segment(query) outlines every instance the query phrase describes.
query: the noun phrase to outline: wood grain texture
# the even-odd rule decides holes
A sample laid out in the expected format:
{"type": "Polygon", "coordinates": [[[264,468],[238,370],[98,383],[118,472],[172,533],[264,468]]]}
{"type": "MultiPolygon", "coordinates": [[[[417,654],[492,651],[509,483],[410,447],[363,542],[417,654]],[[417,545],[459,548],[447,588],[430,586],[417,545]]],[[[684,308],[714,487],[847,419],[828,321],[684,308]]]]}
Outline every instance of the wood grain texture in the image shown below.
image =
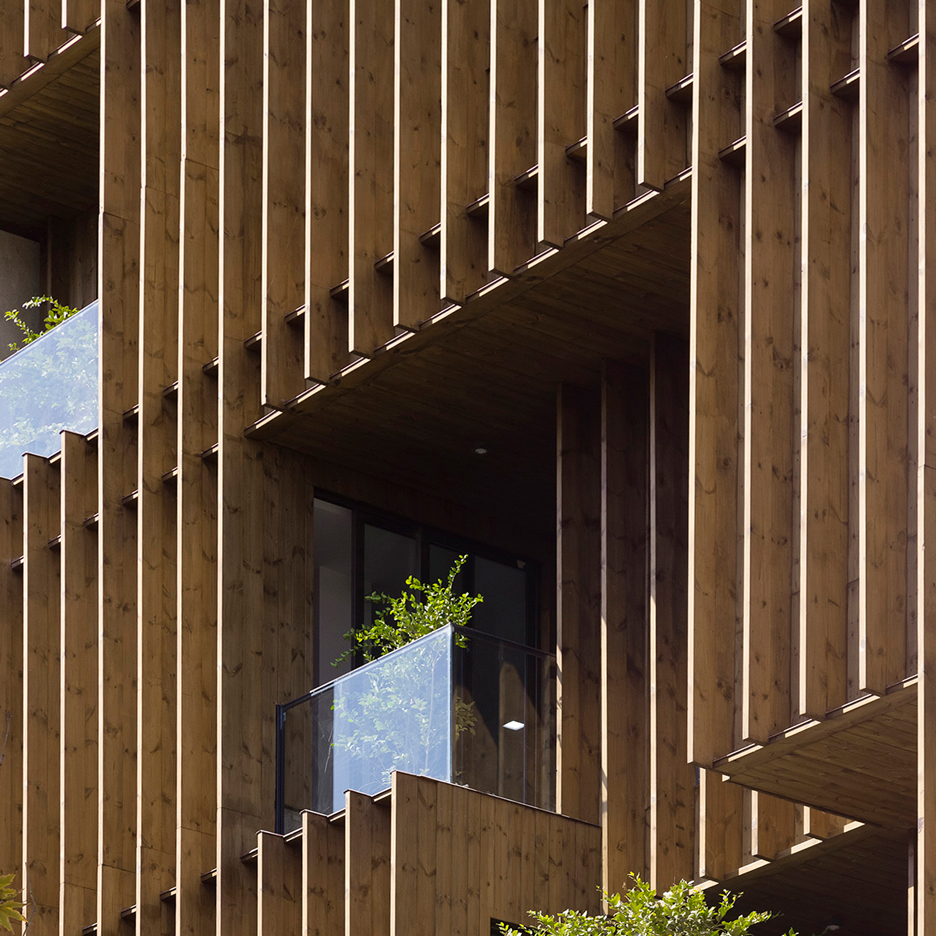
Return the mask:
{"type": "Polygon", "coordinates": [[[440,272],[437,250],[421,242],[420,238],[441,221],[441,53],[442,3],[428,3],[424,0],[396,0],[394,55],[394,118],[393,241],[394,263],[393,292],[393,324],[413,330],[440,310],[440,272]]]}
{"type": "Polygon", "coordinates": [[[648,798],[650,794],[650,734],[649,693],[650,663],[648,638],[649,596],[649,543],[648,514],[650,446],[649,408],[650,374],[605,362],[602,383],[602,505],[601,518],[602,552],[601,630],[602,794],[601,806],[603,887],[609,894],[621,891],[631,871],[649,877],[648,830],[648,798]]]}
{"type": "Polygon", "coordinates": [[[559,387],[557,417],[557,634],[559,678],[558,780],[557,809],[564,814],[594,822],[599,814],[600,782],[600,566],[601,548],[600,525],[600,399],[567,385],[559,387]]]}
{"type": "Polygon", "coordinates": [[[96,533],[85,526],[84,521],[97,507],[97,451],[82,435],[63,432],[60,469],[59,524],[61,539],[59,550],[61,595],[59,628],[60,664],[60,778],[59,835],[60,927],[62,931],[79,930],[95,917],[97,880],[96,852],[88,846],[97,838],[97,689],[98,667],[96,648],[97,622],[97,552],[96,533]]]}
{"type": "Polygon", "coordinates": [[[61,483],[59,469],[37,455],[24,455],[23,597],[23,796],[23,859],[21,879],[40,931],[55,932],[59,926],[60,830],[61,644],[61,587],[59,555],[49,547],[49,541],[61,531],[60,501],[61,483]]]}
{"type": "MultiPolygon", "coordinates": [[[[0,777],[0,847],[9,858],[10,866],[17,870],[22,868],[23,791],[23,620],[24,600],[22,571],[14,569],[13,560],[23,556],[23,513],[22,486],[0,479],[0,600],[0,674],[0,714],[4,740],[2,766],[0,777]]],[[[14,886],[22,889],[23,881],[19,872],[14,886]]]]}

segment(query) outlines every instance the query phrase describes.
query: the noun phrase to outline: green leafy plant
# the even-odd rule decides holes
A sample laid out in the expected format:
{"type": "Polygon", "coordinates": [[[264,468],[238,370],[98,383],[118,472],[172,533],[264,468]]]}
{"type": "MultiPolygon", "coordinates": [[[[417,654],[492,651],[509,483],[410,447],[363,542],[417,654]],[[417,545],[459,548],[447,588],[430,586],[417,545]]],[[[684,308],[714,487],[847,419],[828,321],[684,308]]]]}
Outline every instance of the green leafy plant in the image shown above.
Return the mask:
{"type": "MultiPolygon", "coordinates": [[[[504,936],[525,936],[530,932],[547,936],[749,936],[752,927],[774,917],[771,912],[755,912],[731,918],[731,914],[739,894],[722,893],[717,904],[709,905],[701,892],[685,881],[681,881],[659,896],[652,887],[635,875],[631,875],[633,886],[624,894],[605,895],[609,911],[607,917],[569,910],[553,915],[530,911],[537,924],[530,930],[519,930],[502,923],[500,928],[504,936]]],[[[796,936],[791,929],[788,936],[796,936]]]]}
{"type": "MultiPolygon", "coordinates": [[[[10,310],[4,313],[5,320],[11,321],[23,332],[22,345],[24,346],[34,341],[59,324],[78,312],[77,308],[70,307],[49,296],[36,296],[23,303],[22,309],[28,310],[48,304],[47,314],[43,322],[44,327],[40,332],[34,331],[22,317],[20,312],[16,310],[10,310]]],[[[8,347],[12,350],[20,350],[17,342],[11,342],[8,347]]]]}
{"type": "Polygon", "coordinates": [[[25,918],[19,910],[25,905],[18,899],[19,895],[17,889],[12,886],[15,874],[8,875],[0,875],[0,927],[8,931],[12,931],[12,925],[13,921],[24,922],[25,918]]]}
{"type": "MultiPolygon", "coordinates": [[[[446,625],[468,626],[472,609],[484,600],[481,595],[454,594],[454,582],[467,559],[466,554],[458,557],[447,577],[432,584],[423,584],[414,575],[406,578],[406,590],[398,597],[374,593],[365,599],[380,607],[373,624],[367,628],[347,632],[344,636],[353,645],[332,664],[336,666],[358,651],[362,652],[365,660],[370,661],[399,648],[446,625]]],[[[464,636],[458,635],[457,640],[459,646],[464,646],[464,636]]]]}
{"type": "MultiPolygon", "coordinates": [[[[398,769],[432,777],[447,774],[451,756],[451,740],[466,732],[474,734],[477,717],[473,703],[450,693],[450,642],[447,638],[427,640],[405,652],[388,657],[373,667],[360,671],[356,679],[335,683],[333,706],[334,720],[332,746],[336,771],[345,772],[346,782],[365,792],[375,792],[389,785],[391,771],[398,769]]],[[[345,634],[352,646],[335,661],[335,666],[358,651],[368,663],[429,635],[447,625],[467,626],[473,608],[484,599],[479,595],[455,594],[455,579],[468,557],[460,556],[446,577],[428,585],[411,576],[406,581],[406,589],[398,598],[375,593],[367,599],[379,607],[372,626],[345,634]]],[[[465,648],[469,637],[456,632],[455,645],[465,648]]]]}

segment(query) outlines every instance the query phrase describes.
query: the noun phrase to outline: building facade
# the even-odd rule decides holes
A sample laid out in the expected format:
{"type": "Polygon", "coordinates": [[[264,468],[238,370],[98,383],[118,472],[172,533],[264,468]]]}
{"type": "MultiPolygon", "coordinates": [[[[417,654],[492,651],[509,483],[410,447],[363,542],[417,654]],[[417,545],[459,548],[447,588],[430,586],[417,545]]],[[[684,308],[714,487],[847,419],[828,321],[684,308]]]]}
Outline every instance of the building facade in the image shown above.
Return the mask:
{"type": "MultiPolygon", "coordinates": [[[[925,209],[936,174],[936,1],[896,0],[492,0],[0,0],[0,230],[37,245],[41,289],[76,307],[98,301],[97,429],[62,432],[60,452],[27,453],[0,492],[0,872],[19,871],[31,935],[486,936],[497,921],[523,923],[526,910],[601,909],[600,887],[619,891],[634,871],[662,888],[679,879],[745,891],[744,906],[783,911],[774,929],[880,936],[936,933],[936,558],[936,473],[936,214],[925,209]],[[344,632],[370,621],[369,591],[400,592],[408,575],[436,581],[462,554],[466,589],[482,593],[463,677],[441,689],[444,773],[398,759],[365,784],[359,763],[396,739],[395,727],[368,734],[347,673],[330,689],[344,632]],[[349,710],[353,734],[320,734],[349,710]]],[[[426,687],[427,671],[412,663],[395,691],[426,687]]],[[[35,269],[11,269],[4,281],[35,280],[35,269]]],[[[381,689],[383,710],[406,707],[381,689]]]]}

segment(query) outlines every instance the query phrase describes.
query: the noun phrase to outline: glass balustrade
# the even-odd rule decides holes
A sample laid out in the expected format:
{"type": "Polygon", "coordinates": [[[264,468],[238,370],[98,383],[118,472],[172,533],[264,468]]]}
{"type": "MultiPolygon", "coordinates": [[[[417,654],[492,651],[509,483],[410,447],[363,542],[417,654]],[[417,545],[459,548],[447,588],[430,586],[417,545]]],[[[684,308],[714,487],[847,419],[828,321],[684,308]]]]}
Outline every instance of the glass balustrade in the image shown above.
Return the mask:
{"type": "Polygon", "coordinates": [[[392,771],[398,770],[459,784],[543,808],[554,809],[556,725],[555,721],[556,665],[553,656],[468,629],[447,626],[277,708],[277,829],[283,833],[298,827],[303,808],[330,815],[344,807],[344,792],[350,789],[373,795],[390,788],[392,771]]]}
{"type": "Polygon", "coordinates": [[[28,452],[48,457],[61,449],[60,431],[64,429],[86,434],[98,425],[98,305],[95,301],[0,363],[0,477],[14,478],[23,471],[22,454],[28,452]]]}

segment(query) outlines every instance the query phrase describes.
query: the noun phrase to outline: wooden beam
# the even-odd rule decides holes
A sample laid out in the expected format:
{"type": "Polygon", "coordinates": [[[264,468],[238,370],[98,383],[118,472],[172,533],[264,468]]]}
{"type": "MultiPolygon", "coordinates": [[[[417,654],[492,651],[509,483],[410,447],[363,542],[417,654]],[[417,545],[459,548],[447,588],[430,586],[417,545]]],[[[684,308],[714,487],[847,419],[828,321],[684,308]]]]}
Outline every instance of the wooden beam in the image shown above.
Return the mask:
{"type": "Polygon", "coordinates": [[[601,638],[602,788],[601,805],[603,889],[614,894],[626,887],[627,875],[634,872],[649,880],[647,843],[650,769],[648,608],[649,534],[647,506],[649,459],[649,375],[644,371],[605,361],[602,373],[602,493],[601,526],[602,543],[601,638]]]}
{"type": "Polygon", "coordinates": [[[689,764],[687,754],[686,713],[687,578],[686,571],[688,508],[688,423],[689,371],[688,350],[684,342],[659,334],[654,337],[650,378],[650,528],[649,585],[650,811],[650,885],[663,890],[678,881],[691,879],[694,870],[695,768],[689,764]]]}
{"type": "MultiPolygon", "coordinates": [[[[916,432],[915,494],[917,531],[916,633],[919,681],[917,692],[917,821],[916,834],[911,840],[914,853],[915,934],[919,936],[936,926],[936,818],[936,632],[932,625],[936,609],[936,431],[936,215],[930,210],[917,211],[918,280],[915,284],[918,319],[916,342],[919,389],[916,432]]],[[[918,205],[928,206],[936,193],[936,16],[936,2],[929,0],[919,6],[919,52],[917,98],[918,144],[918,205]]]]}
{"type": "Polygon", "coordinates": [[[98,246],[100,357],[98,479],[98,810],[99,822],[97,918],[99,936],[119,936],[121,910],[133,904],[136,893],[136,769],[126,764],[126,752],[136,747],[136,708],[134,701],[137,652],[136,638],[137,620],[136,516],[123,506],[123,498],[137,487],[136,428],[124,420],[124,413],[138,403],[138,370],[141,154],[140,149],[140,29],[138,17],[120,0],[106,0],[102,7],[101,40],[101,210],[98,246]]]}
{"type": "Polygon", "coordinates": [[[774,128],[773,117],[784,90],[786,54],[771,30],[780,7],[748,7],[746,30],[747,42],[744,261],[744,364],[742,607],[743,635],[741,729],[742,741],[766,742],[771,733],[790,724],[791,708],[789,673],[792,614],[794,291],[794,140],[774,128]]]}
{"type": "Polygon", "coordinates": [[[441,221],[441,48],[442,4],[416,0],[396,0],[394,90],[395,104],[393,230],[394,273],[393,280],[393,324],[398,327],[415,329],[441,309],[439,256],[434,248],[421,242],[421,236],[441,221]]]}
{"type": "Polygon", "coordinates": [[[0,17],[5,26],[0,35],[0,88],[7,87],[29,67],[29,61],[25,56],[24,47],[25,25],[24,4],[23,0],[4,0],[0,6],[0,17]]]}
{"type": "Polygon", "coordinates": [[[668,98],[666,91],[688,74],[688,41],[687,4],[682,0],[638,0],[638,117],[637,184],[661,191],[667,181],[682,171],[689,162],[687,151],[687,111],[683,105],[668,98]]]}
{"type": "Polygon", "coordinates": [[[591,0],[587,7],[586,191],[585,210],[588,216],[607,220],[613,217],[614,210],[635,196],[633,169],[626,173],[619,153],[625,147],[615,126],[616,119],[637,105],[636,71],[637,67],[637,6],[633,0],[591,0]]]}
{"type": "Polygon", "coordinates": [[[22,488],[3,478],[0,482],[0,726],[3,730],[2,767],[0,778],[0,849],[18,876],[14,886],[22,888],[23,783],[23,616],[24,602],[22,569],[15,569],[13,563],[23,556],[23,515],[22,488]]]}
{"type": "Polygon", "coordinates": [[[263,468],[258,445],[245,437],[242,429],[260,416],[260,368],[256,355],[246,350],[244,342],[260,330],[262,311],[262,242],[263,88],[257,79],[263,72],[264,38],[261,10],[247,0],[224,0],[221,9],[221,97],[223,101],[219,173],[218,389],[217,481],[218,487],[218,647],[217,704],[224,717],[218,722],[218,796],[215,899],[215,931],[236,936],[255,936],[255,915],[244,910],[257,901],[257,872],[239,859],[255,845],[257,828],[273,828],[272,800],[264,801],[268,788],[263,785],[264,762],[270,760],[262,725],[270,715],[263,702],[263,632],[257,625],[264,615],[263,578],[262,505],[263,468]]]}
{"type": "Polygon", "coordinates": [[[303,304],[305,295],[305,153],[306,0],[264,0],[263,112],[264,116],[262,199],[262,342],[261,395],[263,403],[280,408],[304,390],[304,334],[287,322],[286,316],[303,304]]]}
{"type": "Polygon", "coordinates": [[[23,738],[23,846],[22,885],[29,908],[50,931],[59,928],[60,848],[60,710],[61,599],[59,554],[49,548],[49,541],[61,532],[59,470],[44,458],[29,453],[24,457],[23,598],[23,693],[22,698],[23,738]]]}
{"type": "Polygon", "coordinates": [[[536,253],[536,200],[516,184],[515,179],[532,168],[536,159],[536,108],[535,69],[537,9],[535,0],[491,0],[490,79],[490,127],[488,140],[489,182],[488,235],[488,268],[496,274],[507,276],[536,253]]]}
{"type": "Polygon", "coordinates": [[[859,691],[883,693],[887,686],[905,677],[908,617],[906,608],[908,509],[906,458],[908,439],[908,274],[906,233],[908,222],[908,160],[895,164],[894,153],[909,152],[906,76],[886,61],[897,19],[887,3],[875,0],[860,7],[858,25],[858,64],[861,76],[858,111],[858,184],[859,348],[858,476],[859,630],[859,691]]]}
{"type": "MultiPolygon", "coordinates": [[[[391,888],[391,811],[364,794],[348,791],[345,796],[345,936],[390,936],[391,888]]],[[[411,919],[418,919],[415,906],[410,906],[411,919]]]]}
{"type": "Polygon", "coordinates": [[[77,932],[96,916],[97,856],[87,845],[96,840],[98,827],[97,800],[98,723],[96,709],[98,669],[97,650],[97,531],[86,527],[84,521],[97,507],[97,451],[82,435],[63,431],[60,471],[60,540],[59,551],[61,584],[59,634],[60,674],[60,801],[58,822],[60,831],[59,872],[59,918],[62,932],[77,932]]]}
{"type": "Polygon", "coordinates": [[[566,148],[586,136],[586,14],[584,6],[576,0],[538,0],[538,18],[537,147],[539,174],[537,190],[537,242],[557,247],[563,246],[565,240],[585,226],[585,174],[581,162],[567,157],[566,148]]]}
{"type": "Polygon", "coordinates": [[[180,190],[180,276],[178,342],[176,540],[177,687],[175,932],[180,936],[204,932],[216,925],[214,896],[201,882],[201,875],[216,866],[217,856],[217,644],[218,587],[217,546],[218,489],[215,467],[199,456],[218,440],[218,389],[202,366],[218,354],[219,326],[218,302],[220,118],[220,6],[217,0],[182,7],[182,155],[180,190]]]}
{"type": "Polygon", "coordinates": [[[392,281],[388,275],[375,269],[375,264],[391,252],[393,245],[393,108],[394,29],[393,10],[389,4],[380,0],[351,0],[350,12],[351,138],[349,165],[350,198],[349,203],[349,351],[368,357],[394,337],[392,281]]]}
{"type": "Polygon", "coordinates": [[[557,428],[557,659],[559,670],[558,784],[557,808],[562,814],[594,822],[599,817],[600,782],[600,680],[601,638],[600,615],[601,506],[600,491],[600,402],[593,394],[562,384],[558,389],[557,428]]]}
{"type": "Polygon", "coordinates": [[[321,815],[306,811],[302,814],[303,844],[302,889],[303,899],[302,920],[303,932],[316,932],[323,936],[344,936],[344,830],[321,815]]]}
{"type": "Polygon", "coordinates": [[[257,861],[258,891],[257,914],[257,936],[279,936],[286,934],[299,933],[302,925],[302,856],[300,848],[285,841],[285,837],[261,830],[257,835],[258,857],[257,861]]]}
{"type": "Polygon", "coordinates": [[[308,1],[307,17],[306,89],[309,117],[306,123],[306,199],[305,354],[305,376],[324,383],[348,362],[348,305],[331,296],[331,290],[349,276],[348,242],[349,142],[349,59],[350,25],[345,4],[308,1]]]}
{"type": "Polygon", "coordinates": [[[819,718],[846,701],[848,566],[850,285],[850,255],[842,247],[851,239],[851,109],[828,90],[838,74],[837,64],[850,37],[849,21],[834,4],[806,3],[803,16],[803,161],[801,196],[803,279],[801,287],[800,484],[798,647],[798,716],[819,718]]]}
{"type": "Polygon", "coordinates": [[[719,64],[720,55],[735,42],[740,28],[738,18],[722,11],[723,4],[702,2],[695,8],[693,129],[692,288],[690,315],[690,420],[689,607],[689,756],[698,764],[711,766],[716,756],[734,749],[735,623],[740,612],[738,589],[740,582],[737,543],[741,513],[738,500],[739,454],[738,402],[741,388],[738,358],[742,348],[739,266],[741,226],[741,186],[737,171],[718,158],[725,141],[738,138],[740,121],[733,95],[738,91],[737,78],[719,64]]]}
{"type": "Polygon", "coordinates": [[[159,896],[175,884],[176,852],[176,655],[177,633],[176,501],[174,489],[163,483],[162,475],[176,465],[176,403],[161,392],[178,377],[179,231],[179,193],[181,149],[181,88],[177,58],[181,35],[181,11],[167,3],[148,3],[141,7],[142,140],[143,172],[139,370],[137,545],[138,555],[137,662],[137,855],[136,918],[139,935],[162,934],[168,910],[159,896]]]}
{"type": "Polygon", "coordinates": [[[63,27],[62,0],[25,0],[25,22],[23,54],[35,60],[45,61],[54,50],[70,37],[63,27]]]}
{"type": "Polygon", "coordinates": [[[441,169],[440,294],[444,302],[463,303],[468,295],[484,284],[487,265],[487,234],[483,220],[471,217],[466,208],[488,192],[486,151],[489,129],[489,40],[491,24],[490,0],[470,3],[447,0],[442,4],[442,130],[441,169]]]}

